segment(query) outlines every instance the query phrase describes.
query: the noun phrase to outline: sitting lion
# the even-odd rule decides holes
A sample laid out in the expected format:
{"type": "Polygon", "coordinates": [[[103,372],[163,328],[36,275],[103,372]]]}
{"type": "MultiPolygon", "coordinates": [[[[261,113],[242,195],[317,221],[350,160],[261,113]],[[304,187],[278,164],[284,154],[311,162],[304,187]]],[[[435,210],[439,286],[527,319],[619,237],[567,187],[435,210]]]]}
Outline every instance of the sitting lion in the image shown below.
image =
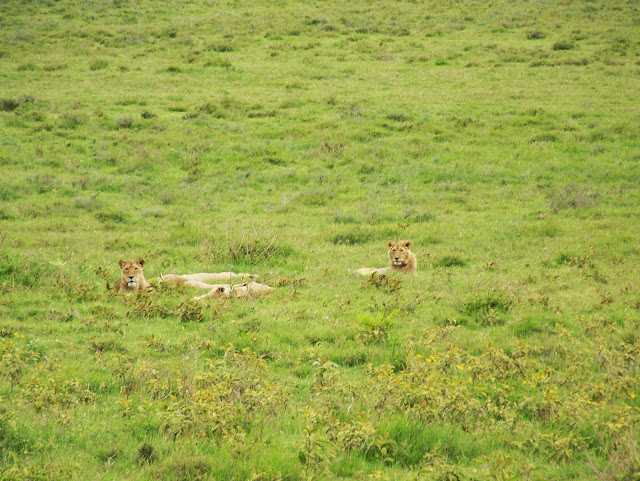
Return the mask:
{"type": "Polygon", "coordinates": [[[137,260],[126,261],[121,259],[117,262],[121,269],[121,276],[114,286],[114,290],[116,293],[121,292],[127,293],[136,292],[145,292],[149,289],[150,285],[146,280],[143,273],[143,268],[145,263],[144,259],[141,258],[137,260]]]}
{"type": "Polygon", "coordinates": [[[389,270],[400,272],[404,274],[408,274],[417,275],[417,260],[416,255],[410,251],[411,240],[394,242],[390,240],[388,243],[388,254],[390,265],[389,267],[377,268],[361,268],[355,271],[358,275],[369,276],[375,274],[381,274],[385,273],[389,270]]]}
{"type": "Polygon", "coordinates": [[[228,298],[232,297],[236,298],[245,297],[255,297],[267,295],[272,291],[271,287],[267,285],[254,282],[239,284],[235,285],[225,284],[214,285],[210,292],[202,296],[193,297],[197,300],[200,300],[208,298],[228,298]]]}

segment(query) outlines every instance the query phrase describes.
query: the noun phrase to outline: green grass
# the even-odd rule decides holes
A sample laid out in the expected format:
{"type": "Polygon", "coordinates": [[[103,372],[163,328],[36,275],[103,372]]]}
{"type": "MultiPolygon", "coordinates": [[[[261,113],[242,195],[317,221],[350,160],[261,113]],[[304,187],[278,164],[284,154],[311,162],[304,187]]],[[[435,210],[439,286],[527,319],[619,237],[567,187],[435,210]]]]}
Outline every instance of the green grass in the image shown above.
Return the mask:
{"type": "Polygon", "coordinates": [[[640,262],[640,118],[637,107],[640,88],[640,8],[633,2],[334,2],[185,2],[61,1],[27,2],[12,0],[0,4],[0,353],[0,479],[398,479],[630,479],[640,470],[633,448],[640,421],[639,380],[640,262]],[[118,280],[118,259],[143,258],[149,281],[161,274],[218,271],[254,272],[275,289],[269,298],[192,303],[193,291],[163,287],[142,298],[114,296],[105,288],[118,280]],[[410,239],[418,258],[418,276],[362,279],[351,274],[355,268],[385,266],[387,240],[410,239]]]}

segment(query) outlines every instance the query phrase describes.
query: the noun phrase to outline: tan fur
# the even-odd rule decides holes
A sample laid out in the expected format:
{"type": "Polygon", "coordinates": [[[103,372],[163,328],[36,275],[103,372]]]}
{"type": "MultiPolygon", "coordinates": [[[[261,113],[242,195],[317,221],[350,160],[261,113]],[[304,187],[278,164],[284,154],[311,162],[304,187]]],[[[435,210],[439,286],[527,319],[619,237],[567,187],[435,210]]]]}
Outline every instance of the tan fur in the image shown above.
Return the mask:
{"type": "Polygon", "coordinates": [[[374,274],[378,274],[378,275],[386,273],[389,269],[390,268],[384,267],[382,268],[361,268],[356,270],[355,273],[359,275],[366,276],[370,276],[374,274]]]}
{"type": "Polygon", "coordinates": [[[417,259],[415,254],[410,251],[411,241],[407,240],[395,242],[391,241],[388,242],[388,255],[391,269],[404,274],[408,274],[417,275],[417,259]]]}
{"type": "Polygon", "coordinates": [[[150,285],[146,280],[144,276],[143,269],[145,263],[144,259],[126,261],[121,259],[117,262],[121,269],[121,274],[120,279],[115,283],[114,290],[117,294],[119,292],[130,293],[145,292],[149,289],[150,285]]]}
{"type": "Polygon", "coordinates": [[[272,287],[255,282],[251,282],[249,283],[233,285],[227,284],[223,284],[213,285],[210,292],[202,296],[193,297],[197,300],[209,298],[228,298],[232,297],[236,298],[245,297],[255,297],[267,295],[272,291],[272,287]]]}
{"type": "Polygon", "coordinates": [[[364,276],[370,276],[374,274],[382,274],[386,273],[390,270],[407,274],[417,275],[417,259],[415,254],[410,251],[411,241],[407,240],[398,242],[388,241],[388,249],[389,267],[377,268],[361,268],[355,271],[356,274],[364,276]]]}
{"type": "Polygon", "coordinates": [[[238,274],[231,272],[221,272],[219,273],[202,273],[179,275],[181,274],[166,274],[157,278],[158,283],[166,282],[178,285],[185,285],[186,287],[201,288],[211,288],[214,286],[206,283],[210,281],[229,281],[232,279],[243,278],[247,277],[252,279],[257,278],[257,276],[249,273],[242,273],[238,274]]]}

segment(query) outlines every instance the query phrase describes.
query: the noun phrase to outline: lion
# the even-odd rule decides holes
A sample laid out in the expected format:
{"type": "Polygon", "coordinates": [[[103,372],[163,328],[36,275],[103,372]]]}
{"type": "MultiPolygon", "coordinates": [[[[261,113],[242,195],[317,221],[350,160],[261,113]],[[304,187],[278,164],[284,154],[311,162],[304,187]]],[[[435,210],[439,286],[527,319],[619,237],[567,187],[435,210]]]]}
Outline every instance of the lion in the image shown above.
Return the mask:
{"type": "Polygon", "coordinates": [[[157,282],[161,283],[165,282],[177,285],[184,285],[185,287],[209,289],[212,289],[217,286],[207,282],[216,281],[230,281],[231,279],[246,278],[254,279],[258,277],[257,275],[246,273],[241,273],[237,274],[233,272],[222,272],[218,273],[211,273],[179,274],[170,274],[162,275],[157,278],[157,282]]]}
{"type": "Polygon", "coordinates": [[[121,259],[117,262],[121,269],[121,276],[114,286],[114,290],[117,294],[118,292],[131,293],[145,292],[149,289],[150,285],[145,279],[143,271],[145,260],[141,258],[137,260],[126,261],[121,259]]]}
{"type": "Polygon", "coordinates": [[[417,260],[416,255],[410,250],[411,242],[408,240],[398,241],[399,242],[388,241],[388,255],[390,264],[389,267],[377,268],[361,268],[355,271],[358,275],[369,276],[376,274],[384,274],[390,270],[406,274],[417,275],[417,260]]]}
{"type": "Polygon", "coordinates": [[[238,285],[222,284],[214,285],[210,292],[202,296],[193,297],[196,300],[200,300],[208,298],[228,298],[232,297],[236,298],[245,297],[255,297],[267,295],[272,291],[271,287],[267,285],[254,282],[249,282],[251,283],[237,284],[238,285]]]}

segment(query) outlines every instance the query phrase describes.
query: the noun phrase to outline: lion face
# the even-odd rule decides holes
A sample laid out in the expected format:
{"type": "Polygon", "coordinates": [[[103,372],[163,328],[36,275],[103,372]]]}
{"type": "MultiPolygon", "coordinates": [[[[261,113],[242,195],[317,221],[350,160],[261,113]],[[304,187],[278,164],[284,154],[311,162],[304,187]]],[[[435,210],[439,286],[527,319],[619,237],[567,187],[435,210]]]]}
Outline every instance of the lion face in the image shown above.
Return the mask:
{"type": "Polygon", "coordinates": [[[410,249],[411,241],[406,240],[397,242],[389,241],[388,244],[388,253],[389,259],[392,265],[398,267],[403,267],[407,265],[410,261],[411,257],[411,253],[410,249]]]}
{"type": "Polygon", "coordinates": [[[146,261],[142,258],[138,260],[127,261],[120,259],[118,263],[121,269],[121,282],[125,285],[132,289],[135,289],[145,284],[145,280],[143,272],[143,267],[146,261]]]}

